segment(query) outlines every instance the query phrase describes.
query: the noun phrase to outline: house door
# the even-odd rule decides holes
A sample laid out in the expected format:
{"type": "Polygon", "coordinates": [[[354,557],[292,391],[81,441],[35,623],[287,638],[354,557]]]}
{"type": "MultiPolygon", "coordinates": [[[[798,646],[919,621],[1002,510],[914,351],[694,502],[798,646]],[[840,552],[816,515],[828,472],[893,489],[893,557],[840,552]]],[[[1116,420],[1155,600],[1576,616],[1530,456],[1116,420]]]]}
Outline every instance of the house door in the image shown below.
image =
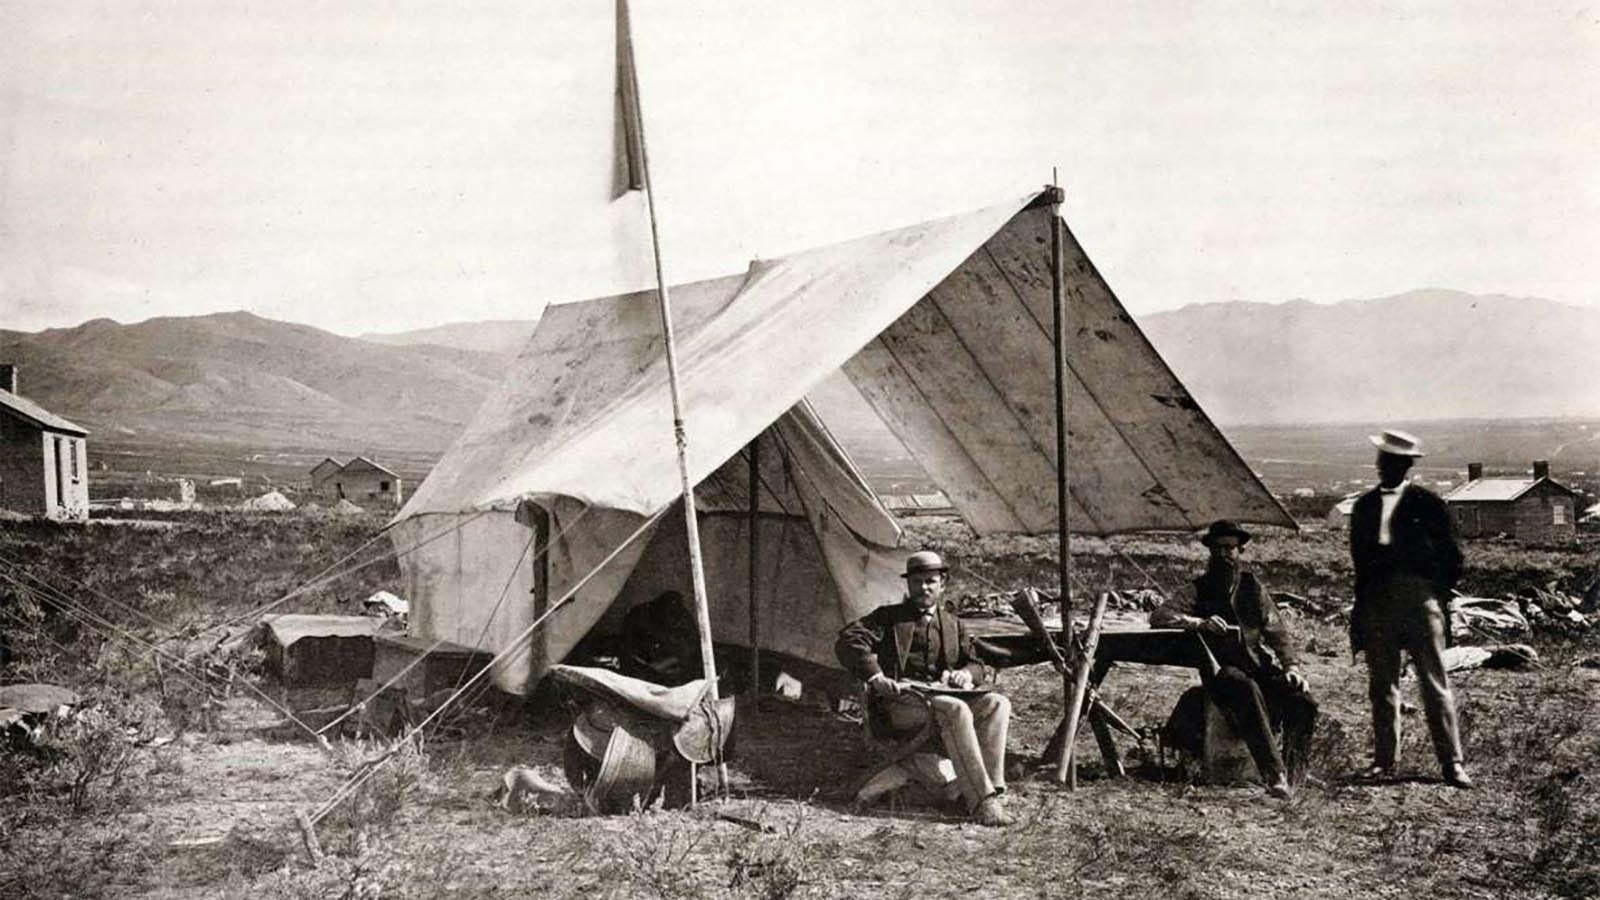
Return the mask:
{"type": "Polygon", "coordinates": [[[58,509],[65,511],[68,506],[67,488],[68,482],[67,469],[68,461],[66,457],[68,450],[66,443],[62,438],[56,437],[54,441],[55,453],[56,501],[58,509]]]}

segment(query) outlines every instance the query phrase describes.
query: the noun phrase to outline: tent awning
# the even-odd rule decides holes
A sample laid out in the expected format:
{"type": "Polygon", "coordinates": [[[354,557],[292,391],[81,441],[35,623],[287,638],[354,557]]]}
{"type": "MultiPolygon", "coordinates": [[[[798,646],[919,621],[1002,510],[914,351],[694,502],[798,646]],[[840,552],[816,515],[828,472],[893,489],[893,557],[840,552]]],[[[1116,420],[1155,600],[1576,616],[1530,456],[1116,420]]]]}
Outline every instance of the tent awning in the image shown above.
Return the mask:
{"type": "MultiPolygon", "coordinates": [[[[1050,323],[1049,209],[1030,194],[973,212],[755,264],[745,274],[672,288],[691,479],[698,485],[835,370],[845,371],[975,530],[1045,532],[1055,524],[1053,352],[1050,323]]],[[[510,507],[529,497],[566,496],[596,507],[653,515],[679,495],[666,369],[653,291],[550,307],[513,370],[399,515],[510,507]]],[[[1293,523],[1167,368],[1069,233],[1067,239],[1070,518],[1073,530],[1088,533],[1195,528],[1220,517],[1293,527],[1293,523]]]]}

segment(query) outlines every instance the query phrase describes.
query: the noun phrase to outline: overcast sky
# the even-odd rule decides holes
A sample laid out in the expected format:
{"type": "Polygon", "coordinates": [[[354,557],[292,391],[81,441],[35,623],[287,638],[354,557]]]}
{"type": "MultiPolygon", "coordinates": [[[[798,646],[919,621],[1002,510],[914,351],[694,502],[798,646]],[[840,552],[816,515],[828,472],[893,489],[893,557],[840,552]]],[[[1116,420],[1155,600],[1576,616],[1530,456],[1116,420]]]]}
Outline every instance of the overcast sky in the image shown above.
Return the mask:
{"type": "MultiPolygon", "coordinates": [[[[1040,186],[1059,165],[1069,224],[1135,314],[1212,300],[1333,300],[1441,286],[1600,305],[1600,7],[1567,4],[1452,2],[1301,4],[1066,2],[742,2],[634,0],[635,33],[670,276],[675,281],[739,271],[751,260],[979,206],[1040,186]]],[[[612,201],[614,25],[609,0],[451,4],[388,0],[0,2],[0,328],[34,330],[108,316],[122,321],[238,309],[349,333],[401,330],[459,320],[532,317],[545,303],[645,286],[651,270],[638,195],[612,201]]]]}

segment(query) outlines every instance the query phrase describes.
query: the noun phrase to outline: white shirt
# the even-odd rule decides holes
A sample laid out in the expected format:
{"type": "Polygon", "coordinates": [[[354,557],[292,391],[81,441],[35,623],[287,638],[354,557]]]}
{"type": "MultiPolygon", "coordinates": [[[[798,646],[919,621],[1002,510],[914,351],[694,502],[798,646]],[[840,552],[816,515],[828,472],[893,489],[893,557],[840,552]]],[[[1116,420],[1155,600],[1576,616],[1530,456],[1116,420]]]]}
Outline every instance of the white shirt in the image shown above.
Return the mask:
{"type": "Polygon", "coordinates": [[[1391,521],[1395,509],[1404,491],[1409,485],[1409,481],[1402,481],[1398,486],[1392,489],[1380,487],[1381,510],[1378,537],[1378,544],[1386,546],[1392,542],[1391,521]]]}

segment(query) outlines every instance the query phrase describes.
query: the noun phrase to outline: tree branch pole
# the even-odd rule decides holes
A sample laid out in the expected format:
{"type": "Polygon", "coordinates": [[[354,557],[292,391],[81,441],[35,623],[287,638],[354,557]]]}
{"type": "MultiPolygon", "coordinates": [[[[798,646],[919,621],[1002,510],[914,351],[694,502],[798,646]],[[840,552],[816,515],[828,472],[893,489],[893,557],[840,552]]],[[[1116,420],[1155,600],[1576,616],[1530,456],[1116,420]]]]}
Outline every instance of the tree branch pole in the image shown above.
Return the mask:
{"type": "MultiPolygon", "coordinates": [[[[708,681],[708,696],[714,703],[718,698],[717,676],[695,501],[687,460],[687,442],[684,422],[668,281],[665,276],[660,237],[659,219],[650,171],[643,115],[643,106],[626,2],[618,2],[618,18],[627,52],[624,57],[625,103],[631,101],[632,120],[637,130],[640,174],[648,209],[655,275],[658,287],[658,306],[662,327],[673,418],[673,428],[681,487],[697,625],[704,676],[708,681]]],[[[718,765],[723,788],[727,783],[725,765],[718,765]]]]}
{"type": "Polygon", "coordinates": [[[1098,643],[1104,613],[1109,595],[1102,591],[1096,598],[1083,644],[1076,654],[1075,663],[1071,671],[1069,705],[1065,722],[1061,754],[1056,773],[1056,781],[1065,783],[1070,791],[1076,789],[1076,766],[1074,749],[1081,720],[1088,683],[1098,643]]]}
{"type": "MultiPolygon", "coordinates": [[[[1052,184],[1047,187],[1051,213],[1051,268],[1054,345],[1054,377],[1056,412],[1056,477],[1059,600],[1062,632],[1070,637],[1072,601],[1070,579],[1070,546],[1068,526],[1068,417],[1066,387],[1066,345],[1065,288],[1061,210],[1064,193],[1056,182],[1056,172],[1052,171],[1052,184]]],[[[1066,721],[1074,720],[1072,666],[1063,670],[1063,714],[1066,721]]],[[[1063,744],[1056,761],[1056,781],[1061,782],[1068,780],[1070,744],[1063,744]]],[[[1069,648],[1076,645],[1069,640],[1069,648]]]]}

